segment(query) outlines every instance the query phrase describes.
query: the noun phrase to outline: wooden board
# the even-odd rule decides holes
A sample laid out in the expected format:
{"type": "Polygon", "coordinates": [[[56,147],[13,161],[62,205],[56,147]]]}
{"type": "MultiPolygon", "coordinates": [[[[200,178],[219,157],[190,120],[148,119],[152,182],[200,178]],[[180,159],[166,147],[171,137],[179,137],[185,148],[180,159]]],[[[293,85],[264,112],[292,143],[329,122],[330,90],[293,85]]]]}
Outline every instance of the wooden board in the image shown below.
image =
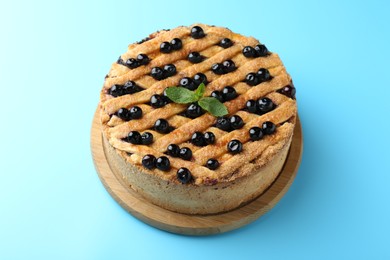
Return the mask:
{"type": "Polygon", "coordinates": [[[150,203],[130,188],[123,182],[122,178],[112,171],[106,159],[102,142],[102,136],[99,123],[99,114],[96,110],[93,121],[91,132],[91,148],[95,167],[102,183],[111,195],[124,209],[137,218],[146,223],[159,229],[174,233],[190,235],[207,235],[221,233],[236,229],[252,222],[257,219],[268,211],[281,199],[288,189],[295,178],[301,159],[303,147],[301,124],[298,117],[290,150],[285,164],[280,174],[272,185],[261,195],[250,203],[232,211],[224,213],[204,216],[198,215],[189,215],[177,213],[167,210],[150,203]]]}

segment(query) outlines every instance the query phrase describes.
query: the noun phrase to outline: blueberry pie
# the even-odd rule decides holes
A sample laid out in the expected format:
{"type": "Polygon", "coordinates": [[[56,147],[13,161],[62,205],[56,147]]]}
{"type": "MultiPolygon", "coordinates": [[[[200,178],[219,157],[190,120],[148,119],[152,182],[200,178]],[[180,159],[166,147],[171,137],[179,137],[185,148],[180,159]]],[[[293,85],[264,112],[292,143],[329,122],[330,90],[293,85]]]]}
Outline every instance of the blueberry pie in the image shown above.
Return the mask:
{"type": "Polygon", "coordinates": [[[104,147],[107,159],[112,170],[126,182],[130,187],[152,203],[169,210],[187,214],[212,214],[232,210],[252,200],[264,192],[274,181],[283,167],[291,142],[297,114],[294,85],[278,55],[254,38],[242,36],[225,28],[200,24],[159,31],[137,43],[131,44],[112,66],[104,82],[99,105],[104,147]]]}

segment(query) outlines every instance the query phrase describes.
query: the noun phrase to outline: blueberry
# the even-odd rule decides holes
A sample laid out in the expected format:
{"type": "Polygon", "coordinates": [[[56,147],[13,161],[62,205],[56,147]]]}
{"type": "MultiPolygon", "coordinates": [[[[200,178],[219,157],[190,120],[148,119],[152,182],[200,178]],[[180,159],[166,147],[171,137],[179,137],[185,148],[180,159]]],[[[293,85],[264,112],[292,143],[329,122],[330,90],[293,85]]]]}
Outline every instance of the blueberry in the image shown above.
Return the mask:
{"type": "Polygon", "coordinates": [[[222,63],[223,67],[224,73],[228,73],[234,71],[236,68],[235,63],[231,60],[227,60],[222,63]]]}
{"type": "Polygon", "coordinates": [[[163,133],[168,133],[170,129],[170,127],[168,121],[164,119],[160,119],[156,120],[156,121],[154,125],[154,129],[158,132],[163,133]]]}
{"type": "Polygon", "coordinates": [[[140,63],[137,60],[133,58],[128,58],[130,59],[126,60],[125,65],[130,68],[133,69],[138,67],[139,65],[140,67],[140,63]]]}
{"type": "Polygon", "coordinates": [[[231,47],[233,44],[233,43],[229,38],[225,38],[221,40],[219,44],[219,46],[220,46],[226,49],[227,48],[231,47]]]}
{"type": "Polygon", "coordinates": [[[248,100],[246,103],[246,108],[248,111],[248,112],[252,113],[256,113],[257,111],[257,103],[256,101],[251,99],[252,100],[248,100]]]}
{"type": "Polygon", "coordinates": [[[165,53],[170,53],[172,51],[172,47],[170,43],[168,42],[162,42],[160,45],[160,52],[165,53]]]}
{"type": "Polygon", "coordinates": [[[153,141],[153,134],[149,132],[144,132],[141,136],[141,143],[144,145],[148,145],[152,143],[153,141]]]}
{"type": "Polygon", "coordinates": [[[121,85],[113,85],[109,90],[108,92],[111,96],[116,97],[123,95],[123,86],[121,85]]]}
{"type": "Polygon", "coordinates": [[[257,72],[257,76],[260,82],[263,82],[268,81],[272,79],[272,77],[267,69],[263,68],[262,68],[257,72]]]}
{"type": "Polygon", "coordinates": [[[239,129],[243,127],[244,123],[243,119],[239,116],[237,115],[233,115],[230,119],[230,124],[233,129],[239,129]]]}
{"type": "Polygon", "coordinates": [[[221,102],[224,102],[221,92],[217,90],[216,90],[211,93],[211,97],[213,97],[217,99],[221,102]]]}
{"type": "Polygon", "coordinates": [[[192,79],[188,77],[185,77],[180,80],[179,85],[186,88],[190,90],[195,90],[197,87],[194,83],[192,79]]]}
{"type": "Polygon", "coordinates": [[[117,61],[117,64],[124,65],[124,61],[121,57],[120,55],[117,61]]]}
{"type": "Polygon", "coordinates": [[[264,134],[269,135],[275,132],[276,128],[275,124],[269,121],[267,121],[262,124],[262,130],[264,134]]]}
{"type": "Polygon", "coordinates": [[[226,131],[230,131],[231,129],[230,121],[229,118],[224,116],[225,117],[219,117],[217,118],[216,127],[222,130],[226,131]]]}
{"type": "Polygon", "coordinates": [[[288,85],[284,87],[278,91],[278,92],[291,98],[295,99],[296,91],[295,87],[291,85],[288,85]]]}
{"type": "Polygon", "coordinates": [[[158,67],[154,67],[153,69],[152,67],[151,74],[151,75],[154,79],[159,80],[163,79],[164,77],[164,70],[162,70],[162,69],[158,67]]]}
{"type": "Polygon", "coordinates": [[[156,160],[155,156],[151,155],[152,154],[149,154],[145,155],[142,159],[142,165],[146,168],[151,170],[155,168],[156,166],[156,160]]]}
{"type": "Polygon", "coordinates": [[[198,52],[191,52],[190,54],[189,52],[188,59],[191,63],[199,63],[203,61],[203,56],[199,54],[201,53],[198,52]]]}
{"type": "Polygon", "coordinates": [[[174,144],[170,144],[169,146],[168,144],[167,150],[167,154],[173,157],[178,157],[179,155],[180,149],[178,145],[174,144]]]}
{"type": "Polygon", "coordinates": [[[141,108],[137,106],[132,106],[134,107],[130,108],[129,113],[130,113],[130,117],[133,119],[140,119],[142,116],[142,110],[141,108]]]}
{"type": "Polygon", "coordinates": [[[182,159],[186,160],[190,160],[192,156],[192,152],[190,148],[186,147],[184,147],[180,149],[179,153],[179,157],[182,159]]]}
{"type": "Polygon", "coordinates": [[[205,37],[205,34],[203,30],[200,26],[195,26],[191,28],[191,37],[195,39],[199,39],[205,37]]]}
{"type": "Polygon", "coordinates": [[[155,108],[160,108],[166,105],[165,99],[161,96],[157,94],[155,94],[151,96],[150,101],[151,106],[155,108]]]}
{"type": "Polygon", "coordinates": [[[170,163],[169,159],[165,156],[162,156],[158,158],[157,157],[156,164],[157,169],[164,171],[169,171],[170,169],[170,163]]]}
{"type": "Polygon", "coordinates": [[[257,101],[257,105],[258,111],[260,114],[263,114],[273,110],[274,108],[274,104],[270,98],[265,97],[263,98],[262,98],[257,101]]]}
{"type": "Polygon", "coordinates": [[[169,97],[168,97],[166,92],[167,88],[165,88],[163,92],[162,96],[166,104],[173,102],[172,101],[169,97]]]}
{"type": "Polygon", "coordinates": [[[197,86],[198,86],[202,83],[204,83],[206,86],[208,82],[207,83],[207,78],[205,74],[201,73],[198,73],[194,75],[193,80],[194,84],[197,86]]]}
{"type": "Polygon", "coordinates": [[[224,74],[225,70],[224,71],[224,66],[220,63],[216,63],[212,65],[211,69],[215,74],[220,75],[224,74]]]}
{"type": "Polygon", "coordinates": [[[117,112],[116,115],[121,119],[125,121],[128,121],[132,119],[131,116],[131,115],[128,109],[124,108],[120,108],[117,112]]]}
{"type": "Polygon", "coordinates": [[[204,133],[204,139],[207,144],[211,144],[215,143],[215,136],[213,132],[208,132],[204,133]]]}
{"type": "Polygon", "coordinates": [[[242,52],[245,57],[249,58],[254,57],[256,56],[256,52],[254,48],[250,46],[247,46],[243,48],[242,52]]]}
{"type": "Polygon", "coordinates": [[[164,78],[172,76],[176,74],[176,69],[175,65],[171,64],[168,64],[164,66],[164,78]]]}
{"type": "Polygon", "coordinates": [[[148,64],[150,60],[146,54],[138,54],[137,57],[137,61],[138,61],[140,65],[146,65],[148,64]]]}
{"type": "Polygon", "coordinates": [[[220,164],[219,164],[218,160],[214,159],[208,159],[206,163],[206,167],[212,170],[214,170],[218,168],[220,164]]]}
{"type": "Polygon", "coordinates": [[[177,179],[183,184],[185,184],[191,181],[192,180],[192,176],[190,171],[186,168],[185,167],[181,167],[177,172],[177,179]]]}
{"type": "Polygon", "coordinates": [[[233,139],[235,140],[232,140],[228,143],[227,148],[230,153],[235,154],[240,153],[242,150],[242,144],[239,140],[233,139]]]}
{"type": "Polygon", "coordinates": [[[142,142],[141,134],[137,131],[133,131],[129,132],[129,133],[127,137],[127,141],[132,144],[141,144],[142,142]]]}
{"type": "Polygon", "coordinates": [[[176,38],[172,39],[170,43],[173,50],[180,50],[182,47],[182,42],[179,38],[176,38]]]}
{"type": "Polygon", "coordinates": [[[193,103],[189,105],[186,111],[186,116],[193,119],[194,118],[196,118],[203,114],[203,111],[201,107],[196,103],[193,103]]]}
{"type": "Polygon", "coordinates": [[[249,131],[249,135],[251,140],[254,141],[260,140],[263,136],[264,135],[262,129],[258,127],[251,127],[249,131]]]}
{"type": "Polygon", "coordinates": [[[233,87],[229,86],[227,86],[222,89],[222,93],[221,94],[224,101],[229,101],[237,97],[237,95],[236,91],[233,87]]]}
{"type": "Polygon", "coordinates": [[[262,44],[258,44],[260,45],[256,45],[254,48],[257,57],[263,57],[268,55],[269,53],[269,52],[266,46],[262,44]]]}
{"type": "Polygon", "coordinates": [[[201,147],[201,146],[205,146],[207,144],[205,139],[203,133],[199,132],[195,132],[192,136],[190,142],[195,145],[201,147]]]}
{"type": "Polygon", "coordinates": [[[142,90],[143,89],[136,85],[137,84],[133,81],[127,81],[123,87],[123,90],[124,94],[133,94],[142,90]]]}
{"type": "Polygon", "coordinates": [[[261,82],[260,81],[256,73],[250,73],[246,75],[245,81],[248,85],[253,86],[257,85],[261,82]]]}

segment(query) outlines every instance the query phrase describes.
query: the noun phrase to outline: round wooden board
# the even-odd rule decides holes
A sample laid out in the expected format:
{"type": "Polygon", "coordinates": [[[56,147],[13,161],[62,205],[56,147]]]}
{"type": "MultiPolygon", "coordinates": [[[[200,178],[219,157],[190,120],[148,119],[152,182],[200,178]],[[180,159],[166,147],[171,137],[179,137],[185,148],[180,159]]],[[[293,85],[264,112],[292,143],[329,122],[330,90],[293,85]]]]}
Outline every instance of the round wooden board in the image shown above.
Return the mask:
{"type": "Polygon", "coordinates": [[[303,145],[301,124],[298,117],[290,150],[285,164],[281,172],[273,184],[261,195],[251,202],[235,210],[224,213],[212,215],[189,215],[173,212],[162,208],[150,203],[125,184],[120,176],[113,172],[107,162],[102,142],[99,114],[97,109],[94,116],[91,132],[91,147],[94,164],[101,181],[107,190],[116,201],[126,210],[135,217],[148,224],[162,230],[179,234],[192,235],[207,235],[221,233],[236,229],[252,222],[257,219],[271,209],[283,196],[289,188],[295,177],[301,160],[303,145]]]}

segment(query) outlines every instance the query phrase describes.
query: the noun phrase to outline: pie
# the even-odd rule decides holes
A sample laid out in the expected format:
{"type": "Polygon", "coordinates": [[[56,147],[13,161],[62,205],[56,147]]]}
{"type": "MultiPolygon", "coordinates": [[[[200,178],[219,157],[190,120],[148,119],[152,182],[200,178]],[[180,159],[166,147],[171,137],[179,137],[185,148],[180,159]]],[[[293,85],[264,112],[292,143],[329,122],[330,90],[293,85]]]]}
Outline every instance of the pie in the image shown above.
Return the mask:
{"type": "Polygon", "coordinates": [[[232,210],[251,201],[260,195],[274,182],[284,165],[292,139],[297,113],[294,85],[278,55],[254,38],[237,34],[226,28],[199,24],[158,31],[139,42],[129,45],[127,50],[112,66],[104,81],[99,104],[104,150],[111,169],[132,189],[152,203],[168,210],[186,214],[213,214],[232,210]],[[175,100],[170,93],[181,90],[191,93],[199,92],[200,86],[205,86],[202,98],[184,103],[176,101],[184,97],[177,95],[175,100]],[[221,106],[227,111],[227,115],[221,114],[221,106]]]}

